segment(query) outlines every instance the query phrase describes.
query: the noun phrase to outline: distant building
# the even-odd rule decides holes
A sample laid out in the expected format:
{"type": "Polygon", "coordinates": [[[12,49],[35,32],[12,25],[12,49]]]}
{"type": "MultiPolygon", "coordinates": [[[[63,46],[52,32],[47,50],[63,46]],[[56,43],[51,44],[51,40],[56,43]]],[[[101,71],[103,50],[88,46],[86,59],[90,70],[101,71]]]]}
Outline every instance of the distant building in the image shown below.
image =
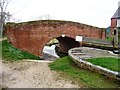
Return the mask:
{"type": "Polygon", "coordinates": [[[116,30],[115,32],[116,27],[120,27],[120,7],[118,7],[118,8],[114,15],[112,16],[111,21],[111,27],[110,25],[111,34],[110,32],[111,36],[112,36],[116,34],[116,30]]]}
{"type": "Polygon", "coordinates": [[[112,16],[111,21],[110,32],[110,36],[113,38],[114,42],[114,47],[118,47],[119,44],[120,46],[120,2],[119,0],[118,7],[118,8],[114,15],[112,16]]]}

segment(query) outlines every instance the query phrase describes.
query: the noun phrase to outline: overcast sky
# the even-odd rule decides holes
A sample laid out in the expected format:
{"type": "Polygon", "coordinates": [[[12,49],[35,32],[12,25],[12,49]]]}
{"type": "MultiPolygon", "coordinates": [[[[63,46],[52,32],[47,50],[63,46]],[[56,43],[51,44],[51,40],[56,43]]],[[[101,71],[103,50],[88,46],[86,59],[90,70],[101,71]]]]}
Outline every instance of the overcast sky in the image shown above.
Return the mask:
{"type": "Polygon", "coordinates": [[[107,27],[111,24],[110,23],[111,18],[117,9],[118,8],[118,4],[119,0],[11,0],[11,1],[8,6],[7,11],[8,9],[10,13],[14,15],[13,16],[16,20],[20,20],[20,22],[31,21],[31,20],[44,19],[48,18],[48,16],[50,16],[49,18],[51,19],[60,20],[64,20],[78,22],[94,26],[101,27],[107,27]]]}

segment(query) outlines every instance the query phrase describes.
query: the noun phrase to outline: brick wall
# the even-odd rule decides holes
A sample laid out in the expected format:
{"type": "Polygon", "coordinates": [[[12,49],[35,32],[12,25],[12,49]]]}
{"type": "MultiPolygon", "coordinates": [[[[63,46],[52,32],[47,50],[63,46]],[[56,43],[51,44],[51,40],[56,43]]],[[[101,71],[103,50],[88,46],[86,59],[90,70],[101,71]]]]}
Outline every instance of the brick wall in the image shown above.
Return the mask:
{"type": "Polygon", "coordinates": [[[111,28],[111,33],[110,33],[112,37],[114,34],[114,29],[117,25],[117,19],[111,19],[111,25],[110,30],[111,28]]]}
{"type": "Polygon", "coordinates": [[[91,26],[79,23],[67,21],[50,20],[44,20],[40,21],[35,21],[22,23],[14,24],[16,23],[8,24],[7,25],[7,34],[6,32],[9,42],[15,47],[28,52],[38,56],[42,56],[42,52],[43,48],[47,42],[54,38],[60,37],[63,33],[64,34],[68,37],[75,38],[76,35],[86,36],[87,37],[101,39],[105,39],[105,31],[101,28],[91,26]]]}

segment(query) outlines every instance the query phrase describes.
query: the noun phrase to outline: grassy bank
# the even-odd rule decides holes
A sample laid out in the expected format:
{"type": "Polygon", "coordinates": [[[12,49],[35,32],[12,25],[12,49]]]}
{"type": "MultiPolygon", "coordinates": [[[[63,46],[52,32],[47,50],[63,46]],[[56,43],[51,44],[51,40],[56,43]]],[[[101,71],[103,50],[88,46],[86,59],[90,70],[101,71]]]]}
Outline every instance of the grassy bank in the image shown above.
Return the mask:
{"type": "MultiPolygon", "coordinates": [[[[87,61],[93,63],[93,64],[101,66],[114,71],[118,71],[118,59],[116,58],[108,57],[104,57],[106,58],[97,58],[87,59],[87,61]]],[[[119,60],[120,60],[120,59],[119,59],[119,60]]]]}
{"type": "Polygon", "coordinates": [[[18,49],[13,47],[12,45],[7,42],[7,40],[2,40],[4,41],[0,42],[1,45],[2,43],[2,58],[5,60],[14,61],[12,60],[17,60],[28,59],[32,59],[39,60],[40,58],[34,55],[27,53],[29,52],[22,51],[18,49]]]}
{"type": "Polygon", "coordinates": [[[106,77],[101,75],[97,73],[92,72],[87,70],[82,69],[78,67],[77,66],[68,56],[61,58],[52,63],[49,64],[51,65],[49,65],[51,69],[52,70],[53,70],[57,71],[61,73],[61,77],[62,76],[66,78],[70,77],[70,79],[75,80],[73,81],[80,83],[78,84],[82,84],[82,86],[92,88],[110,88],[117,87],[117,83],[115,81],[107,79],[106,77]]]}

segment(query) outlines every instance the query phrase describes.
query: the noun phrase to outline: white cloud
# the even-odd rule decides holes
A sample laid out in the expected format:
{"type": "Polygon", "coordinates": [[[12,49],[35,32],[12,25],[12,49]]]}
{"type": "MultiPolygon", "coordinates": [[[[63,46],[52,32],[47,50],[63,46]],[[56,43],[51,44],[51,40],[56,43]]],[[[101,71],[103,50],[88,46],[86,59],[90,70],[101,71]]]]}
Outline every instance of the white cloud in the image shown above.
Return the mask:
{"type": "Polygon", "coordinates": [[[12,0],[9,7],[8,8],[12,13],[17,12],[14,15],[15,18],[17,19],[21,19],[22,21],[26,21],[35,19],[35,17],[40,17],[40,16],[49,14],[50,15],[52,19],[56,19],[72,21],[83,23],[95,26],[102,27],[106,27],[110,25],[110,19],[115,12],[118,6],[118,1],[120,0],[12,0]]]}

